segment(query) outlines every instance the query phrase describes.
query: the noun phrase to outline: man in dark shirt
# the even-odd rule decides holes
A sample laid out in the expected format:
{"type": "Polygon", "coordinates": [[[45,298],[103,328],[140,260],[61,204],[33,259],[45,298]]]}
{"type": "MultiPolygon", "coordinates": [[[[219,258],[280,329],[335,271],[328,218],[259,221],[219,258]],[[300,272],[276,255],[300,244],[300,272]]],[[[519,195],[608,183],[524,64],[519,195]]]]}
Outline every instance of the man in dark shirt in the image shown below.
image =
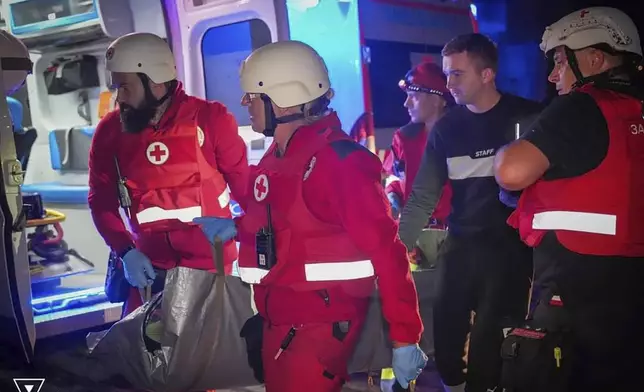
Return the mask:
{"type": "Polygon", "coordinates": [[[508,228],[506,221],[512,210],[499,200],[499,187],[494,179],[493,160],[497,149],[511,141],[542,107],[537,103],[499,92],[494,84],[498,58],[495,44],[482,34],[471,34],[454,38],[443,49],[443,70],[447,76],[447,86],[459,105],[438,121],[430,134],[422,164],[413,186],[411,195],[402,213],[399,235],[408,248],[412,249],[424,225],[436,206],[444,183],[448,178],[453,186],[452,209],[448,219],[449,234],[439,253],[439,279],[438,296],[434,308],[436,363],[442,378],[449,391],[464,391],[466,380],[468,392],[484,392],[497,386],[501,361],[499,354],[503,325],[525,317],[532,269],[530,249],[521,242],[515,230],[508,228]],[[471,332],[466,373],[463,359],[467,335],[471,332]],[[470,329],[472,310],[477,314],[470,329]]]}
{"type": "Polygon", "coordinates": [[[534,248],[535,280],[533,297],[539,301],[534,314],[535,327],[544,327],[555,333],[562,329],[572,331],[570,352],[560,351],[565,366],[572,361],[570,379],[564,391],[642,391],[641,371],[644,367],[644,282],[644,176],[640,173],[644,163],[644,92],[632,82],[641,74],[642,50],[638,32],[632,20],[624,13],[614,8],[594,7],[575,12],[546,28],[540,48],[554,61],[554,68],[548,79],[556,86],[560,96],[545,109],[529,132],[498,153],[495,165],[497,181],[508,190],[525,190],[509,223],[518,228],[524,241],[534,248]],[[567,321],[564,325],[557,324],[562,313],[567,321]]]}

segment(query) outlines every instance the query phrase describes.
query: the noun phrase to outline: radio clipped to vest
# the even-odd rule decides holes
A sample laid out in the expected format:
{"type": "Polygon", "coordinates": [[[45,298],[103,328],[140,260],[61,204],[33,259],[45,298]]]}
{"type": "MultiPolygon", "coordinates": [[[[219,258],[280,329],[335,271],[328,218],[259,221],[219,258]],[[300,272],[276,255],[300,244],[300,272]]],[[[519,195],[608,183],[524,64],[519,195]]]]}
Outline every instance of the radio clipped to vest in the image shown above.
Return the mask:
{"type": "Polygon", "coordinates": [[[126,185],[126,179],[121,175],[120,168],[116,155],[114,158],[117,176],[117,185],[118,191],[119,203],[121,207],[129,220],[131,218],[130,209],[132,204],[130,195],[128,189],[126,185]]]}
{"type": "Polygon", "coordinates": [[[257,262],[258,268],[269,270],[277,263],[275,251],[275,243],[272,226],[270,204],[267,204],[266,209],[268,222],[266,226],[261,228],[256,235],[256,246],[257,262]]]}

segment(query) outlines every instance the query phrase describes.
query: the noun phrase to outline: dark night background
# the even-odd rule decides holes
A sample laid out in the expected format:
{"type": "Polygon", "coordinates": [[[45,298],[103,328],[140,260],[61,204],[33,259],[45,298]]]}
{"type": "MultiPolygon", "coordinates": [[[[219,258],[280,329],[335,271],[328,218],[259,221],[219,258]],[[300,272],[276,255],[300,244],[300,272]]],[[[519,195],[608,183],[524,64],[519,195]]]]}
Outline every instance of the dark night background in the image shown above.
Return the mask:
{"type": "Polygon", "coordinates": [[[644,29],[644,11],[640,1],[634,0],[630,1],[620,0],[609,1],[577,0],[474,0],[477,7],[480,31],[490,36],[499,44],[500,64],[498,83],[500,89],[539,100],[551,98],[556,90],[545,80],[551,68],[538,47],[544,28],[567,14],[583,7],[596,6],[609,6],[621,9],[634,19],[641,33],[644,29]]]}
{"type": "MultiPolygon", "coordinates": [[[[477,13],[477,18],[480,32],[489,36],[498,44],[499,56],[499,68],[497,76],[497,85],[499,90],[539,101],[548,101],[556,95],[556,89],[546,80],[552,66],[538,47],[546,26],[552,24],[569,13],[591,6],[608,6],[620,8],[634,19],[639,28],[640,32],[644,32],[644,11],[638,11],[637,3],[643,0],[586,1],[572,0],[473,0],[477,13]]],[[[370,81],[372,91],[378,91],[378,94],[372,94],[374,119],[374,125],[379,130],[376,138],[377,148],[388,148],[393,130],[408,121],[408,112],[402,105],[406,95],[398,88],[397,83],[410,67],[409,52],[440,54],[442,46],[433,46],[373,40],[366,40],[371,52],[370,81]],[[392,105],[392,99],[396,104],[392,105]]],[[[442,0],[447,4],[453,0],[442,0]]]]}

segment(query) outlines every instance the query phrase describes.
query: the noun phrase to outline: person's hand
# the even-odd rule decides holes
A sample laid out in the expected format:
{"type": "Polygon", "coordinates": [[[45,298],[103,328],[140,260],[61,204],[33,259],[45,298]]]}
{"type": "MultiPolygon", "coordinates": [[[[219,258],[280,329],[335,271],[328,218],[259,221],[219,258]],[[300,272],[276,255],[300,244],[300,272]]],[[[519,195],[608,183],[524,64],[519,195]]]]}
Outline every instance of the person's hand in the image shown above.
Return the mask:
{"type": "Polygon", "coordinates": [[[410,267],[410,268],[412,272],[418,270],[418,263],[417,254],[418,250],[416,246],[410,251],[408,251],[408,256],[410,267]]]}
{"type": "Polygon", "coordinates": [[[411,381],[415,380],[421,373],[428,361],[428,357],[424,353],[417,344],[400,346],[399,344],[394,344],[392,366],[397,382],[404,388],[408,388],[411,381]]]}
{"type": "Polygon", "coordinates": [[[196,217],[192,222],[199,225],[209,241],[214,244],[215,237],[219,238],[222,242],[226,242],[234,238],[237,233],[236,226],[234,220],[229,218],[207,217],[196,217]]]}
{"type": "Polygon", "coordinates": [[[521,195],[521,191],[508,191],[504,189],[500,189],[499,198],[500,201],[505,205],[512,208],[516,208],[517,207],[518,199],[519,199],[521,195]]]}
{"type": "Polygon", "coordinates": [[[390,203],[392,212],[392,216],[395,220],[399,218],[402,211],[400,198],[399,198],[395,193],[391,192],[387,194],[387,197],[390,203]]]}
{"type": "Polygon", "coordinates": [[[135,248],[133,248],[122,257],[122,260],[125,276],[130,285],[139,288],[143,288],[151,285],[154,281],[156,274],[149,258],[144,254],[135,248]]]}

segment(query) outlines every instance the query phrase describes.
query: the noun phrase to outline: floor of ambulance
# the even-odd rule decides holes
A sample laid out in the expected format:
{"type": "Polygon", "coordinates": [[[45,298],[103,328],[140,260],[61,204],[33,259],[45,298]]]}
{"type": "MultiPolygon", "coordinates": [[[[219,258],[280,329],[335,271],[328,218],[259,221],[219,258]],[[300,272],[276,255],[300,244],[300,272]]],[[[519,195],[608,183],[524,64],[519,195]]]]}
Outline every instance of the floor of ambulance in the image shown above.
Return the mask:
{"type": "MultiPolygon", "coordinates": [[[[4,349],[0,351],[0,392],[18,391],[12,379],[19,378],[44,378],[45,382],[39,392],[138,392],[127,387],[127,383],[110,382],[110,385],[98,384],[82,377],[84,357],[86,353],[85,338],[87,331],[45,339],[36,343],[34,363],[30,366],[26,366],[17,361],[15,356],[4,349]]],[[[415,390],[419,392],[443,392],[439,376],[431,364],[421,376],[415,390]]],[[[351,381],[344,386],[342,392],[379,392],[380,379],[374,378],[374,385],[370,387],[367,376],[362,374],[354,375],[351,381]]],[[[217,390],[217,392],[265,392],[264,387],[257,387],[241,388],[229,390],[217,390]]]]}

